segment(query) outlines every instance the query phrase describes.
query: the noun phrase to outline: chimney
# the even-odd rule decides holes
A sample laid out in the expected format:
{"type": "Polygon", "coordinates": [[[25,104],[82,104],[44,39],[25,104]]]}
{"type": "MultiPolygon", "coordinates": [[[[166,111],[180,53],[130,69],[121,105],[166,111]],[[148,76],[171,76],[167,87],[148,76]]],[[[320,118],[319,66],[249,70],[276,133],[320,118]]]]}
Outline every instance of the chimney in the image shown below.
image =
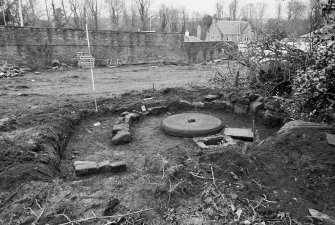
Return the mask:
{"type": "Polygon", "coordinates": [[[187,30],[186,29],[185,36],[189,36],[189,31],[187,30]]]}

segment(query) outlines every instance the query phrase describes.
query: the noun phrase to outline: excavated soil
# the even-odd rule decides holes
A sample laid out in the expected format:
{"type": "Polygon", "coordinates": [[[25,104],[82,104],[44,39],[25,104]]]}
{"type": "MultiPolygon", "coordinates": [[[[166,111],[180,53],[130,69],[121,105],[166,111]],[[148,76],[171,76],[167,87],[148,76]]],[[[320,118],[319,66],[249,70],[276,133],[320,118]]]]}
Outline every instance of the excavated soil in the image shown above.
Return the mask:
{"type": "MultiPolygon", "coordinates": [[[[0,224],[77,224],[107,224],[323,224],[310,218],[309,209],[317,210],[335,218],[335,148],[327,143],[324,132],[312,130],[298,130],[284,135],[276,136],[277,128],[269,129],[255,123],[262,139],[251,145],[246,154],[241,153],[245,143],[203,151],[190,139],[167,136],[160,128],[160,121],[166,116],[179,112],[203,112],[219,117],[223,123],[232,127],[252,127],[251,118],[231,114],[226,110],[188,108],[176,103],[181,98],[190,101],[202,101],[206,94],[217,94],[219,90],[203,88],[174,88],[167,91],[157,91],[131,92],[116,98],[99,98],[99,112],[92,111],[92,101],[70,99],[65,101],[49,99],[45,96],[15,96],[13,101],[9,102],[8,108],[1,104],[7,115],[13,115],[15,122],[10,123],[1,134],[0,143],[0,224]],[[169,105],[169,112],[147,116],[131,126],[133,141],[128,145],[116,146],[111,144],[111,129],[122,111],[140,110],[142,104],[148,106],[169,105]],[[102,174],[79,177],[74,176],[73,165],[74,160],[87,160],[102,161],[107,159],[111,161],[125,160],[128,167],[127,171],[117,174],[102,174]],[[31,108],[39,100],[47,104],[43,106],[31,108]],[[153,100],[142,100],[146,97],[153,97],[153,100]],[[100,121],[100,126],[93,125],[100,121]]],[[[10,99],[9,93],[4,99],[10,99]]]]}

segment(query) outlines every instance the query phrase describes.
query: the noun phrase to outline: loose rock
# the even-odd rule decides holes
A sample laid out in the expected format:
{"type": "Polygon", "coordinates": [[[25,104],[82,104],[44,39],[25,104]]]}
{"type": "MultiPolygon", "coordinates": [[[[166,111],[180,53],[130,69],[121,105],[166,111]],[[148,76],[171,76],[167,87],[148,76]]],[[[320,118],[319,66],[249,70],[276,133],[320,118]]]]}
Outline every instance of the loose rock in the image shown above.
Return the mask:
{"type": "Polygon", "coordinates": [[[221,96],[217,95],[208,95],[204,97],[204,101],[209,102],[211,102],[219,98],[221,96]]]}
{"type": "Polygon", "coordinates": [[[127,115],[131,113],[127,111],[124,112],[123,113],[122,112],[121,117],[125,117],[127,115]]]}
{"type": "Polygon", "coordinates": [[[94,174],[98,173],[98,164],[96,162],[86,161],[76,161],[74,162],[75,168],[75,172],[77,176],[81,176],[94,174]]]}
{"type": "Polygon", "coordinates": [[[139,114],[135,113],[129,113],[129,114],[125,116],[125,121],[126,123],[130,123],[135,121],[139,119],[139,114]]]}
{"type": "Polygon", "coordinates": [[[113,126],[112,131],[112,135],[114,135],[120,131],[128,131],[129,133],[129,123],[119,123],[121,124],[117,124],[113,126]]]}
{"type": "Polygon", "coordinates": [[[225,135],[230,136],[233,138],[239,139],[247,141],[253,141],[253,134],[252,129],[244,128],[225,128],[224,133],[225,135]]]}
{"type": "Polygon", "coordinates": [[[111,172],[111,165],[109,160],[108,160],[98,163],[98,171],[101,173],[106,173],[111,172]]]}
{"type": "Polygon", "coordinates": [[[124,144],[129,143],[131,142],[132,138],[130,132],[125,130],[120,130],[112,139],[112,143],[116,145],[124,144]]]}
{"type": "Polygon", "coordinates": [[[199,108],[204,108],[205,104],[201,102],[192,102],[192,104],[191,102],[192,106],[199,108]]]}
{"type": "Polygon", "coordinates": [[[122,161],[117,161],[119,162],[114,162],[110,164],[111,168],[111,172],[115,173],[119,172],[123,172],[127,170],[126,162],[122,161]]]}

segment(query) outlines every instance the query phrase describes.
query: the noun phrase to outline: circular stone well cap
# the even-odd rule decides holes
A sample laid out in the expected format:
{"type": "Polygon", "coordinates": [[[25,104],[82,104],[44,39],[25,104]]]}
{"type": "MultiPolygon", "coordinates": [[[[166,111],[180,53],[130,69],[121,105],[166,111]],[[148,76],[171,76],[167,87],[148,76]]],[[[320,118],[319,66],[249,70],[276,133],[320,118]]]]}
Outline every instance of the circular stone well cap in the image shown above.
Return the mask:
{"type": "Polygon", "coordinates": [[[164,131],[168,134],[172,136],[185,137],[189,137],[187,138],[193,137],[206,136],[215,134],[221,131],[223,127],[222,121],[215,117],[210,115],[199,113],[185,113],[181,114],[178,114],[167,117],[162,121],[161,125],[164,131]]]}

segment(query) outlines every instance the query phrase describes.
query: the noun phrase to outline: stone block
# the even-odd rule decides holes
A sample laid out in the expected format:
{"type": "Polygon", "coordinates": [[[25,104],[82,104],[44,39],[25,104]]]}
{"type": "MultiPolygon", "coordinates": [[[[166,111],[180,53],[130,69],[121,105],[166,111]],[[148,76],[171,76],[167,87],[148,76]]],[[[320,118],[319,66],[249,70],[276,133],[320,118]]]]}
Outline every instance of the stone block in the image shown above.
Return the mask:
{"type": "Polygon", "coordinates": [[[139,116],[140,118],[139,114],[135,113],[130,113],[126,115],[125,118],[125,122],[127,123],[131,123],[135,121],[139,120],[139,116]]]}
{"type": "Polygon", "coordinates": [[[125,130],[123,131],[128,131],[128,133],[130,128],[129,123],[121,123],[119,124],[113,125],[112,131],[112,135],[114,135],[120,131],[125,130]]]}
{"type": "Polygon", "coordinates": [[[116,145],[124,144],[129,143],[131,142],[132,138],[130,132],[125,130],[122,130],[118,131],[116,135],[112,138],[112,143],[116,145]]]}
{"type": "Polygon", "coordinates": [[[204,97],[204,101],[207,102],[211,102],[221,97],[218,95],[208,95],[204,97]]]}
{"type": "Polygon", "coordinates": [[[74,162],[75,168],[75,174],[78,176],[82,176],[94,174],[98,173],[98,164],[96,162],[86,161],[76,161],[74,162]]]}
{"type": "Polygon", "coordinates": [[[191,102],[192,106],[199,108],[204,108],[204,103],[202,102],[192,102],[192,104],[191,102]]]}
{"type": "Polygon", "coordinates": [[[233,138],[238,139],[244,140],[247,141],[253,141],[253,133],[252,129],[244,128],[225,128],[224,133],[225,135],[230,136],[233,138]]]}
{"type": "Polygon", "coordinates": [[[98,163],[98,171],[101,173],[106,173],[111,172],[111,165],[109,160],[108,160],[98,163]]]}
{"type": "Polygon", "coordinates": [[[131,113],[127,111],[124,111],[126,112],[121,113],[121,117],[123,117],[131,113]]]}
{"type": "Polygon", "coordinates": [[[122,161],[117,161],[119,162],[113,162],[110,164],[111,168],[111,172],[115,173],[119,172],[123,172],[127,170],[127,167],[126,162],[122,161]]]}
{"type": "Polygon", "coordinates": [[[331,145],[335,146],[335,135],[333,134],[326,133],[326,138],[329,145],[331,145]]]}

